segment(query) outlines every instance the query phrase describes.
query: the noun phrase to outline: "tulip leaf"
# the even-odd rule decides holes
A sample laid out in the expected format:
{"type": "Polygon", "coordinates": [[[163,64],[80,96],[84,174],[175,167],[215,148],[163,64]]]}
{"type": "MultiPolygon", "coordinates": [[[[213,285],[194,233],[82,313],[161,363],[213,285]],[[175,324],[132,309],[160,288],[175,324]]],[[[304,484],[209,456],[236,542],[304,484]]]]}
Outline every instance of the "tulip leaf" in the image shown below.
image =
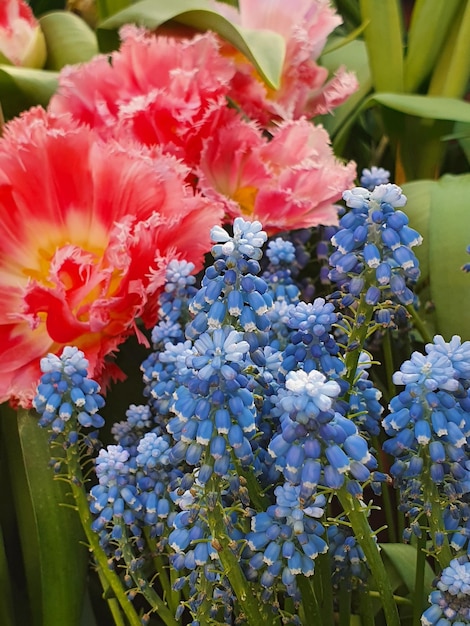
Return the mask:
{"type": "Polygon", "coordinates": [[[82,544],[82,531],[78,514],[69,506],[71,502],[70,489],[65,482],[55,479],[49,464],[51,454],[47,433],[37,425],[37,416],[19,408],[18,413],[8,410],[2,417],[3,434],[8,440],[8,459],[14,492],[14,496],[33,624],[37,626],[79,626],[81,618],[86,577],[87,551],[82,544]]]}
{"type": "Polygon", "coordinates": [[[99,25],[98,34],[101,49],[107,50],[110,40],[105,31],[112,31],[127,23],[133,23],[154,29],[171,20],[201,31],[211,30],[218,34],[245,55],[254,65],[262,77],[270,87],[275,88],[279,87],[285,52],[285,42],[281,35],[267,30],[253,30],[234,25],[224,17],[214,11],[213,7],[202,0],[176,0],[168,1],[141,0],[107,19],[99,25]]]}
{"type": "Polygon", "coordinates": [[[46,40],[47,52],[46,68],[57,71],[66,65],[88,61],[99,52],[96,35],[86,22],[72,12],[64,11],[55,11],[42,16],[39,21],[46,40]]]}
{"type": "MultiPolygon", "coordinates": [[[[403,185],[403,189],[409,200],[405,209],[410,219],[410,225],[423,235],[423,245],[414,249],[419,260],[422,271],[420,282],[423,292],[419,295],[422,301],[429,301],[434,307],[433,319],[435,323],[435,331],[443,335],[447,341],[455,334],[459,335],[464,339],[470,339],[470,319],[468,315],[470,308],[470,276],[460,269],[468,260],[467,247],[470,243],[470,224],[468,204],[468,198],[470,194],[470,174],[456,176],[448,174],[437,181],[426,180],[417,181],[403,185]]],[[[423,314],[424,320],[431,321],[429,317],[423,314]]]]}
{"type": "Polygon", "coordinates": [[[424,118],[436,120],[449,120],[470,123],[470,103],[454,98],[425,95],[417,95],[386,93],[379,93],[370,97],[366,104],[368,106],[377,103],[397,111],[407,114],[424,118]]]}
{"type": "Polygon", "coordinates": [[[429,267],[430,273],[430,284],[432,299],[436,308],[438,330],[448,341],[455,333],[465,339],[470,339],[470,275],[462,271],[461,267],[468,262],[467,248],[470,243],[470,217],[468,201],[470,194],[470,174],[457,176],[447,175],[436,182],[432,189],[432,202],[429,227],[430,233],[429,267]]]}
{"type": "Polygon", "coordinates": [[[408,34],[407,51],[405,62],[405,91],[415,91],[428,76],[435,66],[438,59],[442,54],[442,48],[447,37],[461,0],[451,0],[447,2],[440,0],[427,0],[423,2],[416,2],[413,10],[408,34]]]}
{"type": "Polygon", "coordinates": [[[5,119],[10,119],[24,110],[32,106],[37,105],[47,106],[50,99],[57,87],[57,82],[58,74],[55,72],[17,67],[8,65],[0,65],[0,102],[5,119]]]}
{"type": "Polygon", "coordinates": [[[367,24],[364,34],[364,39],[367,47],[373,85],[377,92],[385,91],[402,92],[404,84],[403,39],[401,20],[401,9],[399,0],[383,0],[379,3],[375,0],[359,0],[362,22],[367,24]]]}
{"type": "MultiPolygon", "coordinates": [[[[415,587],[416,569],[416,548],[410,544],[390,543],[381,543],[380,546],[387,567],[387,561],[393,565],[400,577],[403,583],[412,595],[415,587]]],[[[432,588],[433,582],[435,575],[429,563],[425,562],[424,567],[424,583],[425,595],[424,600],[426,600],[429,592],[432,588]]]]}

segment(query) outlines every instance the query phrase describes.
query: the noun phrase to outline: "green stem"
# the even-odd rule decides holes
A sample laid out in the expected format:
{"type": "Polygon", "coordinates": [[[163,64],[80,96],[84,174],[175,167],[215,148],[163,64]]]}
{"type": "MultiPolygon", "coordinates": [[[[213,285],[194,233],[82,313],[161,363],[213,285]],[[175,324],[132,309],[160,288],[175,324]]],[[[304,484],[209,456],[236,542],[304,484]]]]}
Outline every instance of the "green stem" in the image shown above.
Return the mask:
{"type": "Polygon", "coordinates": [[[320,605],[321,603],[321,622],[322,626],[333,626],[333,591],[331,581],[332,567],[331,563],[330,552],[319,555],[316,560],[314,582],[319,581],[321,586],[320,605]]]}
{"type": "Polygon", "coordinates": [[[359,611],[361,618],[361,626],[375,626],[375,621],[373,608],[370,594],[366,592],[364,593],[359,593],[359,611]]]}
{"type": "Polygon", "coordinates": [[[349,624],[351,613],[351,590],[349,585],[343,579],[340,583],[339,596],[339,626],[348,626],[349,624]]]}
{"type": "Polygon", "coordinates": [[[368,565],[371,571],[372,577],[380,595],[381,600],[387,626],[400,626],[400,620],[387,573],[380,555],[378,546],[367,519],[367,513],[362,504],[347,491],[346,485],[344,485],[338,490],[337,495],[350,522],[355,536],[363,551],[368,565]]]}
{"type": "Polygon", "coordinates": [[[414,601],[413,614],[413,626],[420,626],[421,622],[421,617],[423,609],[424,589],[426,556],[424,551],[426,544],[426,536],[424,532],[421,537],[418,539],[416,549],[417,549],[416,560],[415,585],[413,597],[414,601]]]}
{"type": "MultiPolygon", "coordinates": [[[[428,518],[429,529],[432,537],[439,533],[444,539],[442,547],[436,549],[436,557],[442,568],[447,567],[452,559],[452,554],[442,516],[443,508],[439,494],[438,488],[432,479],[429,471],[423,473],[423,490],[424,502],[429,502],[431,506],[431,510],[428,518]]],[[[426,465],[426,460],[430,460],[425,458],[425,467],[430,465],[429,461],[426,465]]]]}
{"type": "Polygon", "coordinates": [[[301,597],[301,604],[299,612],[302,624],[306,625],[310,623],[313,624],[323,624],[322,615],[315,592],[313,584],[313,581],[303,575],[300,575],[296,578],[301,597]]]}
{"type": "Polygon", "coordinates": [[[383,339],[383,344],[384,362],[387,385],[388,400],[389,400],[396,395],[396,388],[393,382],[392,377],[395,370],[394,366],[392,349],[391,336],[391,332],[386,332],[383,339]]]}
{"type": "Polygon", "coordinates": [[[366,303],[363,294],[358,304],[355,321],[350,335],[348,341],[348,345],[346,349],[345,361],[346,369],[346,380],[352,385],[355,378],[360,355],[366,339],[369,328],[369,324],[373,315],[374,307],[366,303]]]}
{"type": "MultiPolygon", "coordinates": [[[[228,579],[237,599],[239,606],[245,617],[245,623],[251,626],[278,624],[280,619],[265,606],[252,590],[241,569],[239,559],[230,547],[232,542],[224,522],[224,511],[219,496],[214,505],[207,508],[207,520],[211,534],[218,545],[218,556],[225,575],[228,579]]],[[[208,490],[216,495],[220,492],[219,480],[213,476],[208,484],[208,490]]]]}
{"type": "Polygon", "coordinates": [[[153,558],[153,563],[158,577],[158,581],[162,588],[163,598],[171,611],[174,614],[180,602],[181,597],[179,592],[172,590],[171,571],[165,564],[162,559],[161,555],[156,554],[156,540],[150,537],[149,529],[147,527],[144,531],[147,543],[150,549],[155,555],[153,558]]]}
{"type": "Polygon", "coordinates": [[[115,597],[107,597],[109,592],[111,593],[108,583],[102,572],[100,568],[97,568],[97,571],[103,591],[103,596],[106,600],[108,605],[109,610],[113,618],[115,626],[126,626],[119,603],[115,597]]]}
{"type": "MultiPolygon", "coordinates": [[[[382,487],[382,500],[386,523],[387,525],[388,538],[389,542],[395,543],[397,538],[395,521],[396,519],[396,511],[392,505],[389,486],[385,483],[382,487]]],[[[384,462],[384,453],[381,448],[381,444],[377,436],[372,438],[373,447],[377,450],[377,455],[378,467],[380,471],[387,474],[388,472],[384,462]]]]}
{"type": "Polygon", "coordinates": [[[66,458],[69,474],[71,489],[89,547],[92,553],[101,576],[104,577],[107,583],[114,594],[128,621],[131,626],[141,626],[141,621],[138,615],[124,590],[123,586],[119,577],[108,565],[108,559],[99,542],[99,535],[92,530],[92,525],[93,519],[90,511],[86,493],[82,486],[83,480],[82,471],[77,447],[68,447],[66,453],[66,458]]]}
{"type": "Polygon", "coordinates": [[[413,323],[415,327],[419,332],[424,342],[428,343],[432,342],[432,337],[427,329],[425,324],[418,314],[416,310],[413,305],[407,305],[406,308],[412,319],[413,323]]]}
{"type": "Polygon", "coordinates": [[[127,535],[124,523],[121,519],[122,534],[122,538],[119,543],[124,561],[127,565],[128,571],[137,587],[139,591],[144,597],[152,609],[154,610],[167,626],[178,626],[178,623],[167,605],[149,583],[141,569],[132,567],[132,563],[135,559],[131,546],[129,538],[127,535]]]}

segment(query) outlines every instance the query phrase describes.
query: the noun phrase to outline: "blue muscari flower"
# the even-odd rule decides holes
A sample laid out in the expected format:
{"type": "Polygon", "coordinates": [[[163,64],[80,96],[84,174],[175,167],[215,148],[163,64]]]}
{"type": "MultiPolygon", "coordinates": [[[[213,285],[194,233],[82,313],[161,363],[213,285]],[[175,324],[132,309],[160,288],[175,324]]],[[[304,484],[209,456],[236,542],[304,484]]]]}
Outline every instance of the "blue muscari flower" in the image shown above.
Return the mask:
{"type": "Polygon", "coordinates": [[[344,585],[351,590],[363,588],[367,583],[369,576],[369,571],[364,553],[353,534],[349,528],[338,523],[327,528],[327,535],[332,573],[332,580],[333,586],[337,589],[344,585]]]}
{"type": "Polygon", "coordinates": [[[444,512],[444,519],[447,530],[451,533],[451,544],[457,549],[463,548],[468,541],[466,526],[468,519],[467,505],[465,499],[470,491],[470,476],[468,462],[470,427],[470,405],[468,401],[469,382],[467,377],[470,354],[467,341],[463,345],[458,337],[454,337],[450,343],[446,343],[441,336],[436,336],[433,342],[425,346],[426,354],[413,353],[411,359],[405,362],[393,378],[395,384],[404,384],[406,388],[390,401],[390,412],[382,422],[386,433],[390,438],[382,444],[384,450],[397,458],[390,471],[400,489],[401,506],[410,516],[417,515],[429,505],[425,500],[420,478],[426,449],[429,454],[429,463],[426,468],[445,500],[452,502],[453,517],[444,512]]]}
{"type": "MultiPolygon", "coordinates": [[[[408,226],[408,217],[399,209],[406,204],[406,198],[398,186],[390,184],[380,184],[371,190],[359,187],[343,192],[343,198],[350,209],[340,220],[338,230],[332,237],[331,241],[336,249],[329,258],[331,268],[330,277],[342,289],[343,306],[350,306],[357,292],[353,283],[353,290],[347,292],[352,279],[359,277],[367,278],[367,286],[379,288],[384,302],[391,297],[403,305],[411,304],[415,298],[405,281],[414,282],[419,278],[418,260],[410,248],[421,243],[421,236],[408,226]]],[[[371,305],[375,305],[376,296],[370,297],[371,305]]]]}
{"type": "Polygon", "coordinates": [[[327,552],[327,544],[324,538],[325,528],[316,520],[324,516],[325,497],[321,495],[303,502],[300,487],[286,483],[276,487],[274,491],[276,503],[268,507],[266,511],[256,514],[251,520],[251,531],[245,536],[250,552],[247,567],[247,577],[252,580],[257,578],[268,593],[281,583],[289,595],[294,597],[298,595],[296,576],[300,574],[308,577],[314,574],[315,559],[318,555],[327,552]]]}
{"type": "Polygon", "coordinates": [[[360,180],[361,186],[371,191],[377,186],[389,183],[390,175],[389,171],[381,167],[371,166],[371,168],[364,168],[362,171],[360,180]]]}
{"type": "Polygon", "coordinates": [[[438,626],[463,625],[470,625],[470,563],[467,556],[462,556],[451,561],[448,567],[443,570],[437,582],[437,589],[431,592],[429,599],[431,606],[425,610],[421,618],[422,626],[438,626]]]}
{"type": "Polygon", "coordinates": [[[74,413],[81,426],[99,428],[104,425],[104,419],[97,413],[105,405],[103,397],[99,394],[100,390],[98,383],[88,377],[88,362],[81,351],[74,347],[65,347],[60,357],[50,354],[41,359],[41,369],[43,373],[37,388],[36,394],[33,400],[33,406],[40,415],[39,424],[44,427],[50,427],[54,433],[58,434],[64,431],[66,425],[74,413]]]}
{"type": "Polygon", "coordinates": [[[268,244],[266,254],[272,265],[285,266],[293,265],[292,264],[295,260],[295,245],[290,241],[285,240],[279,237],[274,240],[271,240],[268,244]]]}

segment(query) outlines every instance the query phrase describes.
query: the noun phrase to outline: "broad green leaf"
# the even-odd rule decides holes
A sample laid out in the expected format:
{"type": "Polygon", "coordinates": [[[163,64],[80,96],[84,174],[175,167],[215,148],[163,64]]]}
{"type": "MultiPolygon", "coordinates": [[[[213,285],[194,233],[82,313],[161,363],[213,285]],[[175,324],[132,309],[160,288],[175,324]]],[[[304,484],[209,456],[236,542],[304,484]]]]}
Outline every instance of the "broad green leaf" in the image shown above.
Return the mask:
{"type": "Polygon", "coordinates": [[[46,106],[57,87],[57,73],[43,70],[37,70],[22,68],[14,66],[0,65],[0,103],[2,107],[5,119],[9,119],[17,115],[22,111],[34,105],[38,105],[46,106]]]}
{"type": "Polygon", "coordinates": [[[459,268],[469,261],[466,249],[470,242],[470,212],[468,202],[470,194],[470,174],[455,176],[447,175],[436,181],[417,181],[403,185],[403,189],[409,200],[405,208],[410,220],[410,225],[423,235],[423,245],[414,249],[423,272],[417,287],[422,290],[420,296],[422,302],[429,301],[434,305],[434,311],[431,315],[424,312],[420,314],[431,327],[435,324],[433,331],[441,334],[448,340],[455,334],[459,335],[465,340],[470,339],[470,276],[459,268]]]}
{"type": "Polygon", "coordinates": [[[470,188],[470,174],[458,176],[446,175],[432,186],[432,201],[429,228],[429,266],[431,295],[436,308],[437,329],[448,340],[455,334],[459,335],[465,340],[470,339],[470,275],[462,271],[461,267],[468,262],[467,248],[470,243],[470,210],[469,206],[470,188]]]}
{"type": "Polygon", "coordinates": [[[7,452],[11,478],[13,483],[15,502],[32,616],[33,626],[76,626],[80,625],[86,576],[87,550],[82,544],[82,531],[78,514],[67,505],[71,503],[70,488],[66,483],[54,479],[53,470],[48,466],[51,455],[47,433],[38,426],[37,417],[21,409],[16,413],[8,409],[2,416],[2,433],[8,441],[7,452]]]}
{"type": "Polygon", "coordinates": [[[360,0],[362,22],[368,24],[363,35],[367,46],[372,79],[376,92],[388,91],[393,92],[402,92],[404,88],[403,45],[403,37],[401,21],[401,4],[399,0],[360,0]]]}
{"type": "Polygon", "coordinates": [[[88,61],[99,52],[96,35],[86,22],[73,13],[66,11],[55,11],[47,14],[40,18],[40,24],[46,40],[47,53],[46,69],[59,70],[66,65],[88,61]]]}
{"type": "Polygon", "coordinates": [[[366,105],[371,106],[374,102],[397,111],[411,115],[436,120],[449,120],[470,123],[470,103],[454,98],[450,98],[437,96],[384,93],[371,95],[366,105]]]}
{"type": "Polygon", "coordinates": [[[262,77],[270,87],[275,89],[279,86],[285,54],[285,42],[281,35],[267,30],[253,30],[236,26],[214,11],[212,7],[201,0],[173,0],[169,2],[162,0],[142,0],[109,18],[100,24],[98,30],[98,37],[101,49],[106,48],[106,31],[115,30],[127,23],[134,23],[154,29],[171,20],[175,21],[202,31],[211,30],[217,33],[244,54],[254,65],[262,77]]]}
{"type": "Polygon", "coordinates": [[[407,51],[405,62],[405,91],[412,92],[416,90],[433,69],[441,51],[453,20],[462,0],[448,0],[444,2],[440,0],[418,0],[414,5],[408,34],[407,51]]]}
{"type": "MultiPolygon", "coordinates": [[[[416,548],[410,544],[392,543],[380,543],[382,554],[385,554],[385,564],[387,560],[394,566],[404,584],[412,595],[415,587],[416,555],[416,548]]],[[[425,562],[424,582],[425,590],[431,590],[435,575],[429,563],[425,562]]]]}

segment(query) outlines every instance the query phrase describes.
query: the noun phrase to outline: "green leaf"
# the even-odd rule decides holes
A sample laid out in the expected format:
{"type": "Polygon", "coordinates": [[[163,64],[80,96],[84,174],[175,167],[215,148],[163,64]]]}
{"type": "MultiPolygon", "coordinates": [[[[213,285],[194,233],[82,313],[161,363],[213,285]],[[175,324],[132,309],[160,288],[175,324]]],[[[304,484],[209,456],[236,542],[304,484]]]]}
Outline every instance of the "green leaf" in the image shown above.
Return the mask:
{"type": "Polygon", "coordinates": [[[403,189],[409,200],[405,209],[410,218],[410,225],[423,235],[423,245],[414,249],[419,260],[423,272],[419,284],[425,289],[420,295],[422,301],[430,300],[434,306],[434,312],[432,318],[423,313],[422,318],[435,321],[435,331],[443,335],[447,341],[455,334],[459,335],[465,340],[470,339],[470,276],[459,268],[469,261],[466,249],[470,242],[470,218],[468,204],[468,198],[470,194],[470,174],[456,176],[448,174],[437,181],[419,181],[403,185],[403,189]]]}
{"type": "Polygon", "coordinates": [[[387,91],[396,92],[402,92],[404,88],[403,45],[400,4],[399,0],[360,0],[362,22],[368,24],[363,35],[367,46],[371,73],[374,87],[377,92],[387,91]]]}
{"type": "MultiPolygon", "coordinates": [[[[415,583],[416,571],[416,548],[410,544],[390,543],[383,543],[379,545],[384,556],[384,561],[387,567],[387,561],[392,564],[404,584],[410,593],[413,594],[415,583]]],[[[429,563],[425,562],[425,568],[424,581],[425,589],[431,590],[435,575],[429,563]]]]}
{"type": "Polygon", "coordinates": [[[285,41],[281,35],[267,30],[252,30],[236,26],[214,11],[212,6],[201,0],[172,0],[171,2],[150,0],[142,0],[109,18],[100,24],[98,30],[98,37],[101,49],[106,49],[109,40],[106,36],[106,31],[115,30],[127,23],[134,23],[154,29],[171,20],[175,21],[202,31],[211,30],[217,33],[241,52],[249,59],[269,86],[275,89],[279,87],[285,53],[285,41]]]}
{"type": "Polygon", "coordinates": [[[22,111],[34,105],[38,105],[46,106],[57,87],[57,73],[43,70],[37,70],[5,65],[0,65],[0,103],[2,107],[5,119],[9,119],[17,115],[22,111]]]}
{"type": "Polygon", "coordinates": [[[50,12],[39,19],[39,21],[46,40],[47,53],[46,69],[59,70],[66,65],[88,61],[99,52],[96,35],[86,22],[72,12],[64,11],[50,12]]]}
{"type": "Polygon", "coordinates": [[[355,40],[338,47],[336,37],[332,42],[333,48],[328,52],[323,54],[320,60],[321,65],[328,69],[330,73],[334,73],[341,65],[345,65],[348,70],[355,72],[359,85],[359,89],[346,100],[343,104],[336,108],[333,115],[318,116],[315,121],[322,123],[332,138],[335,149],[337,149],[335,137],[340,132],[344,143],[348,129],[352,126],[356,118],[355,112],[359,111],[364,100],[372,88],[372,84],[366,47],[363,41],[355,40]]]}
{"type": "Polygon", "coordinates": [[[86,578],[87,550],[81,543],[83,537],[78,514],[67,505],[71,502],[69,485],[56,479],[49,465],[50,453],[47,433],[37,425],[37,417],[22,409],[16,413],[8,409],[2,416],[3,435],[8,441],[8,460],[11,471],[21,544],[26,574],[33,624],[37,626],[76,626],[80,624],[86,578]]]}
{"type": "Polygon", "coordinates": [[[387,93],[373,94],[365,105],[368,106],[377,103],[397,111],[411,115],[434,120],[449,120],[470,123],[470,103],[455,98],[451,98],[436,96],[387,93]]]}
{"type": "Polygon", "coordinates": [[[408,36],[407,52],[405,62],[405,90],[411,92],[416,90],[433,69],[438,58],[445,40],[448,35],[451,24],[462,0],[448,0],[444,2],[440,0],[419,0],[414,4],[408,36]]]}
{"type": "Polygon", "coordinates": [[[456,333],[464,339],[470,339],[470,275],[462,271],[461,267],[468,261],[467,247],[470,243],[470,215],[468,199],[470,195],[470,174],[458,176],[448,175],[441,178],[432,188],[432,202],[429,229],[430,248],[429,253],[430,284],[432,299],[435,305],[438,331],[448,340],[456,333]]]}

